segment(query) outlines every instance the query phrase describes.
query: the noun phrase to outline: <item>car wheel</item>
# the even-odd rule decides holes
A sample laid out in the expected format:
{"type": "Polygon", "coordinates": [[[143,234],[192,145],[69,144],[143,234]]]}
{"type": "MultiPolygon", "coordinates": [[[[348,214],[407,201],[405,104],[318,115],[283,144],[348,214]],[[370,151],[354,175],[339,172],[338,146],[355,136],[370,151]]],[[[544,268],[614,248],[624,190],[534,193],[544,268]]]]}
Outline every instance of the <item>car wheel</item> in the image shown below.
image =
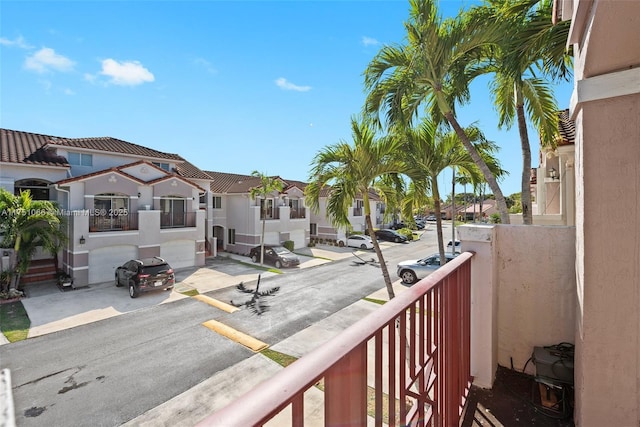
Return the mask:
{"type": "Polygon", "coordinates": [[[275,267],[278,269],[280,269],[282,266],[281,262],[278,260],[276,260],[275,263],[275,267]]]}
{"type": "Polygon", "coordinates": [[[169,287],[164,290],[168,291],[172,291],[174,287],[172,286],[169,287]]]}
{"type": "Polygon", "coordinates": [[[118,279],[118,275],[116,273],[115,278],[115,286],[118,287],[122,287],[122,285],[119,281],[118,279]]]}
{"type": "Polygon", "coordinates": [[[340,247],[344,247],[345,245],[345,243],[344,242],[340,240],[338,243],[339,248],[340,247]]]}
{"type": "Polygon", "coordinates": [[[258,262],[258,258],[256,254],[254,254],[253,256],[252,254],[251,260],[252,258],[252,262],[256,263],[258,262]]]}
{"type": "Polygon", "coordinates": [[[404,270],[406,271],[401,272],[400,278],[401,277],[403,283],[408,284],[412,284],[416,282],[417,278],[414,272],[409,270],[404,270]]]}
{"type": "Polygon", "coordinates": [[[138,297],[139,293],[139,291],[137,287],[134,282],[130,282],[129,285],[129,294],[131,298],[135,298],[138,297]]]}
{"type": "Polygon", "coordinates": [[[400,238],[396,237],[394,240],[395,243],[399,243],[400,242],[400,238]]]}
{"type": "Polygon", "coordinates": [[[367,248],[366,244],[362,244],[360,247],[361,249],[366,250],[367,248]]]}

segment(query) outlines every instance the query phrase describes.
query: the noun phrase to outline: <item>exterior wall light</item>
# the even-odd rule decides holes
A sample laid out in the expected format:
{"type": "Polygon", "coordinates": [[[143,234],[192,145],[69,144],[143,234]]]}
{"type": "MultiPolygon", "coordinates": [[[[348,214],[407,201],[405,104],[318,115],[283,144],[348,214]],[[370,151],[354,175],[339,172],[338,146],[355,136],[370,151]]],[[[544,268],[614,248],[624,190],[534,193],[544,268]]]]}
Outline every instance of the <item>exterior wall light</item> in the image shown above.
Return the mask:
{"type": "Polygon", "coordinates": [[[83,245],[83,243],[84,245],[86,241],[83,235],[82,235],[79,240],[79,243],[83,245]]]}
{"type": "Polygon", "coordinates": [[[550,177],[555,180],[555,179],[559,179],[558,173],[557,172],[555,168],[551,168],[549,172],[550,173],[550,177]]]}

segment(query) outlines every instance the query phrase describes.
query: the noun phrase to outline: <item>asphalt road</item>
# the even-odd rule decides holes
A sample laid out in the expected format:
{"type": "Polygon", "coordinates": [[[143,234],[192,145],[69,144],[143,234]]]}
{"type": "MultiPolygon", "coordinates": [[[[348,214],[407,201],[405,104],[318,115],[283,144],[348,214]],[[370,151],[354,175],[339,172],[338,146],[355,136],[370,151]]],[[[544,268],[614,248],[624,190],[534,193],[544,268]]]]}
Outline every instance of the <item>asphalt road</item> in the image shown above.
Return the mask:
{"type": "MultiPolygon", "coordinates": [[[[134,418],[198,384],[219,371],[253,355],[252,351],[203,327],[202,323],[209,320],[217,320],[272,345],[384,287],[380,269],[370,265],[356,265],[351,258],[303,270],[295,270],[261,281],[260,290],[280,287],[275,295],[265,298],[269,308],[263,315],[257,315],[246,309],[230,314],[191,298],[156,306],[97,322],[7,345],[2,347],[2,367],[11,369],[17,426],[117,426],[134,418]]],[[[435,231],[428,231],[421,241],[387,247],[383,252],[392,280],[396,281],[395,267],[398,261],[427,255],[436,251],[435,231]]],[[[216,299],[241,303],[251,297],[231,287],[206,294],[216,299]]],[[[256,287],[254,283],[246,283],[247,287],[256,287]]]]}

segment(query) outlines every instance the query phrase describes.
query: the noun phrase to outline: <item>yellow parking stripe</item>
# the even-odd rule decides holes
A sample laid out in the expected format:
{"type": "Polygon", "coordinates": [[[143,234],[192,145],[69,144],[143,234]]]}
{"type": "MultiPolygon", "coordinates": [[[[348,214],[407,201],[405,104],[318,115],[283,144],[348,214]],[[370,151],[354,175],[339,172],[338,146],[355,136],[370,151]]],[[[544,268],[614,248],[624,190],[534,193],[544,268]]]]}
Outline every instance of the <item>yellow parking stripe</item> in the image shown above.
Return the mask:
{"type": "Polygon", "coordinates": [[[234,306],[215,299],[204,295],[198,295],[192,297],[194,298],[227,312],[232,313],[239,310],[239,308],[234,306]]]}
{"type": "Polygon", "coordinates": [[[204,326],[219,334],[243,345],[256,352],[258,352],[268,347],[268,344],[234,329],[215,320],[211,320],[203,323],[204,326]]]}

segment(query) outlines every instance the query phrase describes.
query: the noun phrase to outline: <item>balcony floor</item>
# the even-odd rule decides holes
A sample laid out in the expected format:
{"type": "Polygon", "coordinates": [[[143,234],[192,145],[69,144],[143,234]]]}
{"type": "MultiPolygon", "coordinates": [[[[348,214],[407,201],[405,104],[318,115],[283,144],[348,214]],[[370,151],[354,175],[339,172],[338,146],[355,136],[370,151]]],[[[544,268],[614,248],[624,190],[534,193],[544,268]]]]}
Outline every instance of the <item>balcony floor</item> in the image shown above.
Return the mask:
{"type": "MultiPolygon", "coordinates": [[[[569,417],[562,417],[562,410],[547,409],[541,405],[539,384],[535,382],[534,377],[502,367],[498,367],[496,378],[493,388],[489,390],[473,387],[470,394],[469,404],[462,427],[486,426],[497,427],[504,426],[508,427],[516,426],[569,427],[573,427],[572,406],[567,410],[569,417]]],[[[553,399],[556,395],[552,393],[549,397],[553,399]]]]}

